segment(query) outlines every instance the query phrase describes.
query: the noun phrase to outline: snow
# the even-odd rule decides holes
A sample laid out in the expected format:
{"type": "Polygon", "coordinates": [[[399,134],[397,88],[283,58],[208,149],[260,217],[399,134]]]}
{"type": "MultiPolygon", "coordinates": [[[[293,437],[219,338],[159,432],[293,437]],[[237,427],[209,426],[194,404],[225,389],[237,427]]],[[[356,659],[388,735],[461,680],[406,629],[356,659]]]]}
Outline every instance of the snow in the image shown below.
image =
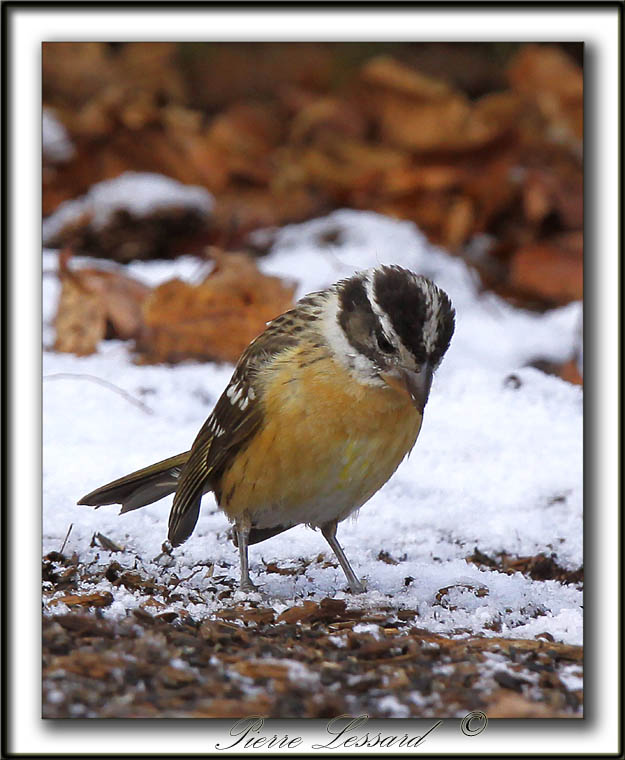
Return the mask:
{"type": "Polygon", "coordinates": [[[185,208],[193,210],[202,215],[208,215],[213,207],[213,197],[204,187],[185,185],[175,180],[159,174],[127,171],[117,177],[94,184],[84,196],[63,202],[53,214],[43,221],[43,238],[44,244],[52,240],[68,225],[78,221],[85,215],[96,230],[104,228],[116,211],[125,210],[131,215],[140,218],[161,210],[176,208],[185,208]]]}
{"type": "Polygon", "coordinates": [[[42,113],[42,150],[44,159],[53,163],[62,163],[70,160],[74,155],[75,151],[68,134],[63,124],[59,121],[51,110],[47,108],[43,108],[42,113]]]}
{"type": "Polygon", "coordinates": [[[381,698],[378,703],[378,706],[381,712],[387,712],[388,717],[397,718],[409,718],[411,713],[408,707],[400,702],[394,695],[389,694],[381,698]]]}
{"type": "MultiPolygon", "coordinates": [[[[353,598],[346,590],[346,581],[320,534],[301,525],[250,549],[251,574],[262,590],[220,601],[213,590],[220,576],[238,580],[237,552],[225,534],[230,526],[210,495],[206,495],[194,535],[170,557],[160,557],[172,498],[119,517],[116,505],[95,510],[75,505],[81,495],[120,475],[188,448],[231,375],[232,366],[188,363],[175,366],[135,366],[128,345],[113,340],[103,343],[98,354],[82,358],[43,350],[43,553],[59,550],[72,523],[64,554],[75,552],[93,569],[104,568],[113,560],[166,582],[173,574],[184,579],[176,589],[182,599],[168,603],[167,610],[184,610],[200,620],[225,606],[251,599],[280,611],[302,599],[345,598],[353,605],[374,610],[416,610],[414,625],[437,633],[532,638],[545,631],[562,643],[582,643],[582,589],[554,581],[537,581],[519,573],[507,574],[466,562],[475,547],[489,556],[551,554],[560,565],[571,570],[582,567],[582,389],[525,365],[538,358],[559,362],[579,356],[582,310],[579,303],[542,315],[515,309],[494,296],[480,293],[479,283],[460,260],[430,246],[413,225],[366,212],[341,211],[321,219],[276,231],[271,252],[260,264],[264,271],[299,280],[298,296],[326,286],[358,269],[394,262],[431,277],[450,294],[457,313],[457,333],[435,379],[418,443],[390,481],[353,518],[340,524],[338,536],[357,574],[366,582],[367,593],[353,598]],[[99,531],[125,549],[120,555],[89,544],[94,533],[99,531]],[[143,401],[148,412],[85,375],[103,379],[143,401]],[[300,575],[265,573],[263,560],[285,566],[306,567],[300,575]],[[398,564],[387,564],[377,556],[386,551],[398,564]]],[[[191,280],[201,276],[201,266],[190,258],[169,262],[140,262],[127,270],[150,284],[176,276],[191,280]]],[[[104,580],[83,586],[85,591],[106,590],[114,594],[115,602],[102,610],[104,617],[121,617],[144,599],[138,594],[104,580]]],[[[50,345],[59,284],[53,274],[43,278],[44,345],[50,345]]],[[[44,251],[44,272],[55,269],[57,252],[44,251]]],[[[49,610],[60,613],[65,605],[58,604],[49,610]]]]}
{"type": "Polygon", "coordinates": [[[568,665],[558,673],[560,679],[565,686],[570,691],[574,691],[583,689],[584,683],[583,685],[582,669],[577,665],[568,665]]]}

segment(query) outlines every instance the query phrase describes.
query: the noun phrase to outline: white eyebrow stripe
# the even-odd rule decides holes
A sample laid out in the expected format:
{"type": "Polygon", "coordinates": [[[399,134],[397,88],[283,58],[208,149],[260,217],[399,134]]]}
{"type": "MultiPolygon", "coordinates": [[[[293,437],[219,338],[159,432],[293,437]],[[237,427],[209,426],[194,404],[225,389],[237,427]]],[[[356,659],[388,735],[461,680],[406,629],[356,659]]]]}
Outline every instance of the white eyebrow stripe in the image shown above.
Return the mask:
{"type": "Polygon", "coordinates": [[[431,282],[424,290],[424,293],[428,310],[426,321],[423,328],[424,343],[428,352],[433,350],[439,333],[439,315],[441,303],[441,294],[439,288],[431,282]]]}
{"type": "Polygon", "coordinates": [[[390,319],[388,315],[379,304],[375,296],[374,281],[376,270],[370,270],[366,272],[364,279],[365,291],[373,312],[378,318],[384,334],[392,343],[396,342],[403,346],[403,344],[393,327],[390,319]]]}

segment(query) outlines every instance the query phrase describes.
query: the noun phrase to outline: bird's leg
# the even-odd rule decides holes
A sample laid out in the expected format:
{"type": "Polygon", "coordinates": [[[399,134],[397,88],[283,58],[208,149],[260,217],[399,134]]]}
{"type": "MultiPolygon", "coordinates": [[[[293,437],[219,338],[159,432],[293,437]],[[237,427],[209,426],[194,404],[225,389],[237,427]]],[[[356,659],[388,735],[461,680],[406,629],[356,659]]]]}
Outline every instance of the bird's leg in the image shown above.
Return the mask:
{"type": "Polygon", "coordinates": [[[321,531],[330,546],[335,554],[347,578],[351,591],[356,594],[365,592],[365,587],[359,580],[355,574],[336,537],[337,525],[337,521],[332,521],[321,527],[321,531]]]}
{"type": "Polygon", "coordinates": [[[257,590],[257,586],[253,584],[249,576],[248,555],[248,542],[250,527],[247,521],[244,521],[235,525],[236,542],[239,550],[240,564],[240,590],[245,591],[252,591],[257,590]]]}

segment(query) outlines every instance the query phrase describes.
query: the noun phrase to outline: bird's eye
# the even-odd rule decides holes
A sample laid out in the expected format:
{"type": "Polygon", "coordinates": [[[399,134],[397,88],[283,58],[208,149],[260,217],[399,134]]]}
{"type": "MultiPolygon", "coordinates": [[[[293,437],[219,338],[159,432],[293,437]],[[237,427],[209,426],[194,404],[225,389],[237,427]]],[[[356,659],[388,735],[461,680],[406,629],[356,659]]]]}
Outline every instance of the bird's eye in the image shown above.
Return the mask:
{"type": "Polygon", "coordinates": [[[379,349],[384,353],[390,354],[395,353],[395,348],[391,342],[380,332],[376,332],[376,337],[379,349]]]}

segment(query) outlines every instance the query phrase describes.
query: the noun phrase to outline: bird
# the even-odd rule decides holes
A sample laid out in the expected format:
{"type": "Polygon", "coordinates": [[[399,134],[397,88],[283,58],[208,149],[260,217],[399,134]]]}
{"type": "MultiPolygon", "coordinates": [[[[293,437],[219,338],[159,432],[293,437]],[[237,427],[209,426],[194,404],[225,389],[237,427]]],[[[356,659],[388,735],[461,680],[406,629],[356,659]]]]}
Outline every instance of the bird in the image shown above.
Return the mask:
{"type": "Polygon", "coordinates": [[[210,491],[232,525],[231,538],[239,554],[241,591],[257,590],[249,574],[248,548],[302,523],[321,531],[343,570],[352,594],[365,591],[337,539],[337,525],[358,510],[386,483],[415,444],[419,434],[434,375],[450,345],[455,327],[455,311],[448,295],[429,278],[396,265],[384,265],[357,272],[323,290],[305,295],[292,309],[273,319],[242,353],[230,381],[198,433],[189,450],[126,475],[87,494],[77,504],[97,507],[121,503],[120,515],[135,510],[174,493],[168,524],[168,540],[173,548],[188,540],[197,524],[202,496],[210,491]]]}

